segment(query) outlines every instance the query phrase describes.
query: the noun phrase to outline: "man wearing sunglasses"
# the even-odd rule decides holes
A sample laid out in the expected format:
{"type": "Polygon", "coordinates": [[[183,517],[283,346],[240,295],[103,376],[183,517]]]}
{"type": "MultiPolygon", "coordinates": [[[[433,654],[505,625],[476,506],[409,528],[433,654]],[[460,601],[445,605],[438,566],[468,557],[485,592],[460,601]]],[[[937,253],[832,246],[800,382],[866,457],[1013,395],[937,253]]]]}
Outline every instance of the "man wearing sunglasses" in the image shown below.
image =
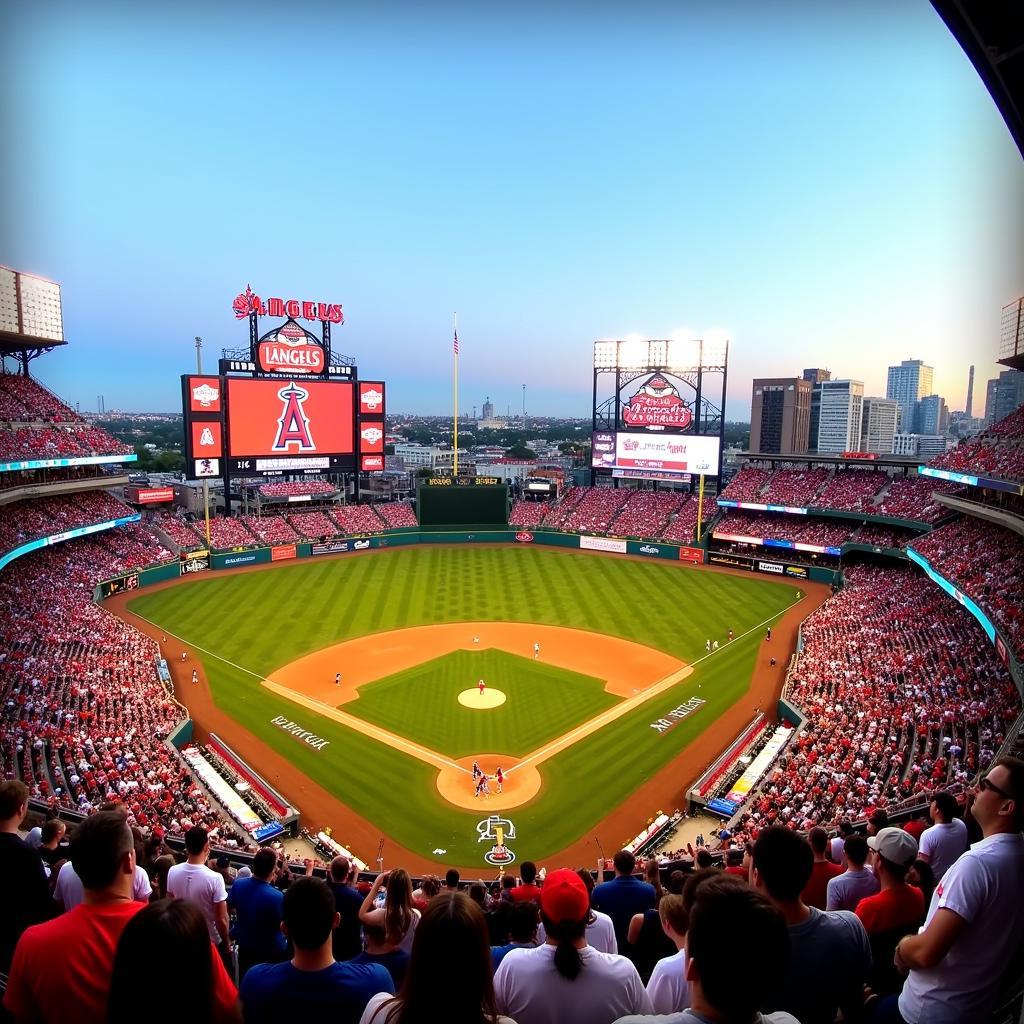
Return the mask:
{"type": "Polygon", "coordinates": [[[996,760],[978,784],[972,812],[983,833],[983,840],[972,845],[947,871],[933,895],[924,927],[919,933],[902,939],[896,947],[895,964],[900,971],[910,971],[898,1001],[899,1014],[907,1024],[971,1024],[988,1020],[1003,972],[1024,936],[1024,917],[1019,912],[1024,896],[1024,760],[1008,757],[996,760]]]}

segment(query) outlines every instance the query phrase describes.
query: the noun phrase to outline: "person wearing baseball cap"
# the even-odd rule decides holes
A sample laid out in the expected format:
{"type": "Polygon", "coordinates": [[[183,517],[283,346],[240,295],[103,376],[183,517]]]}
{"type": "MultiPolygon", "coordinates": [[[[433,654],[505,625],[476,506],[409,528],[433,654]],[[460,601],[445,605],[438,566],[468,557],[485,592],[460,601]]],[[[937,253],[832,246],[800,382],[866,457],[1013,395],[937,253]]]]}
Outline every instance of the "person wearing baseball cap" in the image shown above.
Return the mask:
{"type": "Polygon", "coordinates": [[[512,949],[503,959],[494,977],[494,983],[498,1012],[512,1018],[519,1024],[611,1024],[620,1017],[631,1014],[652,1014],[652,1006],[636,968],[623,956],[600,952],[587,944],[585,932],[590,910],[590,898],[586,885],[575,871],[560,869],[547,874],[540,895],[541,916],[547,938],[543,945],[530,949],[512,949]]]}

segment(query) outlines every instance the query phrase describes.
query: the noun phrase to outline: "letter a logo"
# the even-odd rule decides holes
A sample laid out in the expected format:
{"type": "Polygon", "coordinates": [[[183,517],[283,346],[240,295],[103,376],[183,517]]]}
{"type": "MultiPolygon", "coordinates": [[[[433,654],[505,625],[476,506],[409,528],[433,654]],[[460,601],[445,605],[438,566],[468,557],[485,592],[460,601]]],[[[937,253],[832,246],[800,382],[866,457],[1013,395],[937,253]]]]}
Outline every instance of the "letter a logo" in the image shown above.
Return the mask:
{"type": "Polygon", "coordinates": [[[290,445],[295,444],[299,452],[316,450],[310,430],[309,421],[304,412],[304,403],[309,396],[309,392],[293,382],[278,391],[278,396],[283,402],[282,416],[278,421],[277,435],[273,447],[273,452],[288,452],[290,445]]]}

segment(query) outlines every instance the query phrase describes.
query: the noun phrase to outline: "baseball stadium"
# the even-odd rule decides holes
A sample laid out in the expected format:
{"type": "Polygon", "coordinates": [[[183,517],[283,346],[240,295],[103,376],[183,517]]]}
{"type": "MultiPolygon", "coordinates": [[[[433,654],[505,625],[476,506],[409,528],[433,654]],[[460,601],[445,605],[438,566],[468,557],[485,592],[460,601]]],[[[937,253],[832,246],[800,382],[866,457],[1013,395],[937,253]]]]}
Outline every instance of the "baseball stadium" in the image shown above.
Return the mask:
{"type": "MultiPolygon", "coordinates": [[[[975,430],[909,450],[869,445],[870,397],[855,408],[856,444],[826,445],[830,401],[847,382],[815,369],[800,378],[754,379],[749,444],[728,452],[726,410],[732,343],[719,338],[595,338],[576,371],[592,398],[580,442],[526,458],[467,443],[473,419],[459,412],[459,329],[444,334],[454,397],[450,445],[408,444],[380,348],[349,341],[343,296],[292,294],[293,283],[231,282],[215,330],[230,343],[183,359],[172,376],[184,473],[139,472],[139,449],[72,402],[53,380],[68,347],[61,282],[0,265],[0,827],[9,876],[32,879],[45,910],[31,918],[27,882],[0,951],[0,1020],[80,1019],[29,1012],[32,945],[53,924],[99,902],[147,903],[166,916],[196,895],[180,881],[189,872],[222,891],[197,918],[204,964],[212,942],[211,1021],[262,1021],[244,979],[289,961],[299,972],[373,963],[353,1024],[388,997],[411,1004],[417,977],[447,978],[442,956],[472,931],[484,964],[483,1021],[542,1024],[512,980],[532,949],[578,950],[583,980],[602,956],[637,992],[611,1018],[744,1024],[1008,1022],[1021,1011],[1024,925],[1006,919],[1024,892],[1024,324],[1024,297],[1004,307],[992,354],[1005,369],[975,430]],[[274,889],[272,939],[259,948],[247,930],[246,886],[274,889]],[[304,956],[299,899],[323,899],[320,967],[304,956]],[[708,1010],[749,972],[767,994],[734,1014],[708,1010]],[[102,886],[90,852],[105,827],[124,847],[102,886]],[[990,965],[995,974],[967,998],[926,995],[990,965]],[[798,995],[778,995],[761,974],[792,972],[802,956],[798,995]],[[799,929],[831,923],[856,938],[809,940],[799,929]],[[716,990],[710,960],[728,946],[735,959],[716,990]],[[644,890],[628,915],[608,885],[644,890]],[[776,442],[800,420],[805,443],[786,453],[776,442]],[[536,903],[521,942],[513,906],[536,903]],[[657,997],[659,972],[675,971],[671,999],[657,997]],[[833,975],[857,946],[845,991],[833,975]]],[[[980,40],[1009,30],[935,0],[1024,148],[1018,88],[980,40]]],[[[118,958],[82,1021],[113,1020],[129,957],[115,936],[118,958]]]]}

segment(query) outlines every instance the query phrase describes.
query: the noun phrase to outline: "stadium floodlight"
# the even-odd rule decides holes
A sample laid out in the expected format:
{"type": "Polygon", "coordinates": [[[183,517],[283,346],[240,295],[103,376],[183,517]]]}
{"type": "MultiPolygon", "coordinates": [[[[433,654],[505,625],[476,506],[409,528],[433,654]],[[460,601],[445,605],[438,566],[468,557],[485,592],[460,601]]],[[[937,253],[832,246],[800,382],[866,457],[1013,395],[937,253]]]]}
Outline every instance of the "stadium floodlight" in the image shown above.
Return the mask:
{"type": "Polygon", "coordinates": [[[666,364],[672,368],[686,368],[698,365],[700,360],[700,340],[675,338],[668,342],[666,364]]]}
{"type": "Polygon", "coordinates": [[[616,367],[617,363],[617,353],[618,343],[615,341],[598,341],[594,343],[594,369],[611,369],[616,367]]]}
{"type": "Polygon", "coordinates": [[[619,343],[618,364],[619,368],[642,368],[650,365],[649,354],[649,341],[623,341],[619,343]]]}

